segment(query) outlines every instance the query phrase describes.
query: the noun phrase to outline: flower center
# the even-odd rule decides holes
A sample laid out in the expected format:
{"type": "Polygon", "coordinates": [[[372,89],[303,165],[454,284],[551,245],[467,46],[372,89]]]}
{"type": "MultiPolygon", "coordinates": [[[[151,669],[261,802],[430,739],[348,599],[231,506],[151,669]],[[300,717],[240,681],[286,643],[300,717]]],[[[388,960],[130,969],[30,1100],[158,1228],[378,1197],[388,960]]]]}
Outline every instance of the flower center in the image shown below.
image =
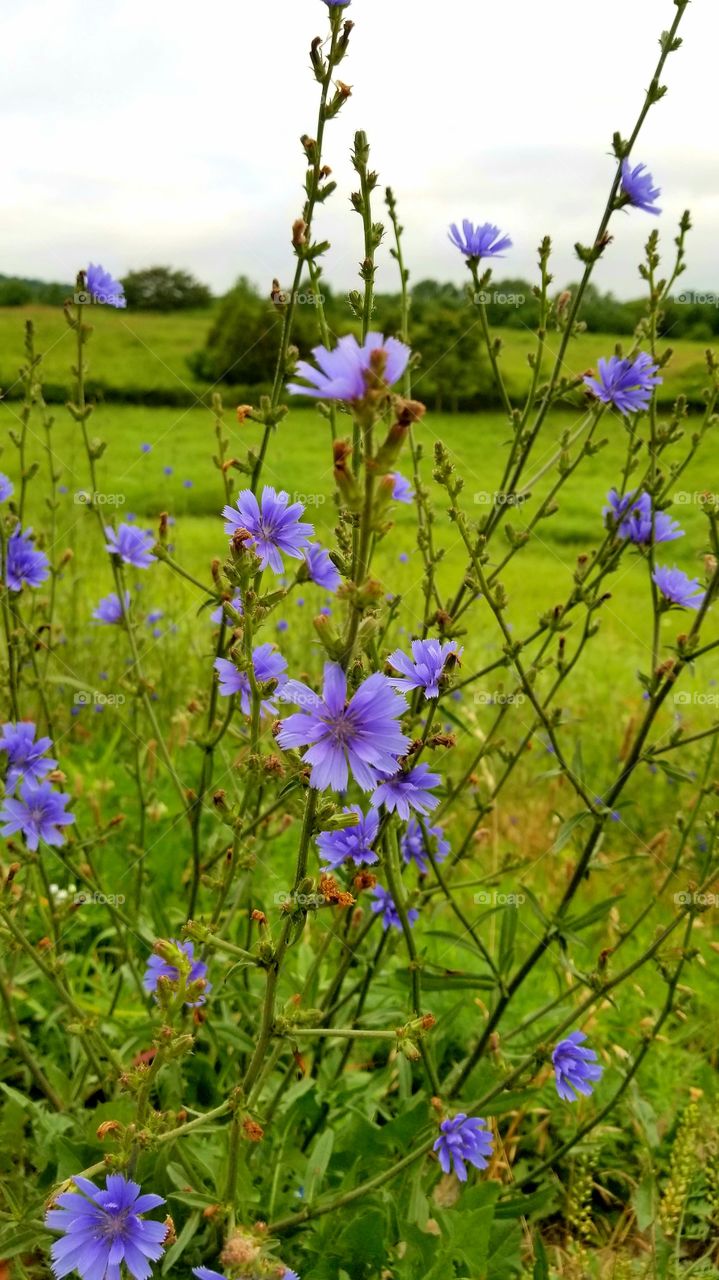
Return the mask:
{"type": "Polygon", "coordinates": [[[102,1233],[109,1241],[114,1241],[121,1237],[126,1231],[129,1212],[127,1208],[121,1209],[117,1203],[109,1202],[104,1205],[104,1214],[105,1220],[102,1227],[102,1233]]]}

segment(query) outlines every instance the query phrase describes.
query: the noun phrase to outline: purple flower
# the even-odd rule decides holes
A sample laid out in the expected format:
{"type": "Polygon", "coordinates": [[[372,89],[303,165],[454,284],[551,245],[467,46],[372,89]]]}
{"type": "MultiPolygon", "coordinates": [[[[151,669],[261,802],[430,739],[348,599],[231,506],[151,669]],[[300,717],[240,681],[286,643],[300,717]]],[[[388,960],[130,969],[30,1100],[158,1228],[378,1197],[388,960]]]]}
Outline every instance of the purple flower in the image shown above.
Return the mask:
{"type": "Polygon", "coordinates": [[[52,741],[48,736],[35,740],[36,726],[31,722],[20,722],[16,724],[9,722],[3,725],[0,740],[0,752],[6,753],[8,758],[8,772],[5,781],[6,792],[12,791],[19,777],[37,781],[43,778],[56,767],[58,761],[43,754],[53,747],[52,741]]]}
{"type": "Polygon", "coordinates": [[[393,483],[392,494],[393,500],[405,504],[411,504],[415,497],[410,481],[400,473],[391,473],[390,477],[393,483]]]}
{"type": "Polygon", "coordinates": [[[166,464],[163,468],[163,474],[169,477],[173,474],[173,468],[166,464]]]}
{"type": "Polygon", "coordinates": [[[14,491],[14,487],[12,483],[4,473],[0,473],[0,502],[3,502],[9,499],[12,495],[14,491]]]}
{"type": "Polygon", "coordinates": [[[620,497],[614,488],[608,495],[608,506],[604,508],[603,514],[612,516],[617,526],[616,533],[621,538],[628,539],[639,545],[671,541],[684,536],[684,532],[680,527],[666,512],[660,511],[653,513],[651,497],[645,491],[636,496],[633,492],[620,497]]]}
{"type": "Polygon", "coordinates": [[[469,219],[463,219],[461,233],[456,224],[451,224],[449,235],[451,241],[468,258],[486,259],[504,256],[504,250],[512,248],[512,240],[507,236],[502,236],[499,228],[491,223],[486,223],[476,227],[469,219]]]}
{"type": "Polygon", "coordinates": [[[655,203],[661,192],[661,188],[654,188],[652,175],[647,171],[645,164],[638,164],[633,170],[629,159],[625,158],[622,163],[621,178],[622,190],[627,202],[633,206],[653,215],[659,215],[661,211],[655,203]]]}
{"type": "Polygon", "coordinates": [[[280,699],[306,707],[305,711],[291,715],[283,723],[276,740],[283,749],[310,746],[304,758],[312,765],[311,785],[320,790],[329,787],[339,792],[347,789],[349,770],[363,791],[372,790],[381,776],[396,772],[399,758],[410,744],[397,722],[407,708],[405,699],[394,691],[386,677],[377,672],[366,679],[346,703],[346,676],[339,665],[328,661],[324,668],[324,689],[321,697],[300,681],[290,680],[281,691],[280,699]]]}
{"type": "MultiPolygon", "coordinates": [[[[210,618],[213,623],[217,625],[221,624],[224,619],[230,626],[234,625],[234,620],[229,614],[227,604],[221,604],[210,614],[210,618]]],[[[237,613],[243,615],[242,597],[239,591],[233,598],[229,606],[237,613]]]]}
{"type": "Polygon", "coordinates": [[[150,452],[153,446],[149,443],[142,443],[140,447],[142,452],[146,454],[150,452]]]}
{"type": "MultiPolygon", "coordinates": [[[[121,623],[123,619],[123,610],[119,596],[114,592],[100,601],[92,616],[97,621],[108,625],[121,623]]],[[[131,599],[129,591],[124,591],[125,611],[129,610],[131,599]]]]}
{"type": "Polygon", "coordinates": [[[676,567],[657,566],[652,575],[652,580],[670,605],[698,610],[707,594],[701,589],[698,579],[691,579],[682,571],[676,567]]]}
{"type": "Polygon", "coordinates": [[[269,565],[275,572],[282,573],[284,566],[280,552],[300,560],[314,533],[313,526],[300,520],[305,508],[300,502],[290,503],[288,494],[282,489],[278,494],[272,486],[264,486],[260,504],[251,490],[243,490],[237,497],[236,508],[225,506],[222,513],[225,518],[225,532],[232,535],[238,530],[245,530],[250,535],[249,542],[259,558],[263,569],[269,565]]]}
{"type": "MultiPolygon", "coordinates": [[[[410,818],[401,841],[401,851],[405,863],[415,862],[421,874],[426,874],[429,868],[427,857],[427,845],[420,823],[414,818],[410,818]]],[[[435,861],[440,862],[444,860],[452,849],[445,837],[441,826],[427,827],[427,835],[431,840],[436,842],[435,861]]]]}
{"type": "Polygon", "coordinates": [[[382,803],[389,812],[396,811],[403,820],[408,821],[411,809],[425,816],[439,805],[439,798],[431,794],[430,790],[441,782],[439,775],[430,772],[428,765],[423,762],[407,772],[399,772],[382,782],[373,793],[372,802],[377,807],[382,803]]]}
{"type": "Polygon", "coordinates": [[[361,347],[353,335],[343,336],[331,352],[321,345],[312,350],[319,370],[304,360],[297,363],[297,375],[310,385],[294,383],[288,384],[288,391],[294,394],[350,402],[361,401],[366,395],[371,358],[375,351],[384,350],[386,361],[382,377],[387,386],[393,386],[405,371],[411,354],[410,348],[400,340],[371,331],[361,347]]]}
{"type": "Polygon", "coordinates": [[[592,1093],[591,1082],[600,1080],[604,1070],[597,1062],[596,1053],[592,1050],[581,1046],[587,1037],[583,1032],[575,1031],[557,1044],[552,1054],[552,1062],[555,1070],[556,1086],[559,1097],[566,1101],[574,1102],[579,1094],[588,1096],[592,1093]]]}
{"type": "Polygon", "coordinates": [[[154,537],[150,532],[146,532],[127,523],[121,523],[116,533],[109,525],[104,528],[107,539],[106,549],[109,553],[118,555],[124,562],[138,568],[146,568],[157,559],[151,552],[154,542],[154,537]]]}
{"type": "Polygon", "coordinates": [[[121,309],[126,307],[126,299],[124,295],[122,284],[114,279],[109,272],[105,272],[101,265],[96,266],[90,263],[86,275],[88,291],[95,301],[121,309]]]}
{"type": "Polygon", "coordinates": [[[465,1113],[459,1113],[452,1118],[444,1120],[440,1127],[440,1135],[436,1141],[433,1148],[438,1154],[440,1166],[446,1175],[453,1171],[461,1183],[467,1180],[466,1161],[480,1169],[486,1168],[488,1159],[492,1155],[493,1139],[484,1120],[476,1117],[468,1118],[465,1113]]]}
{"type": "Polygon", "coordinates": [[[597,379],[587,374],[583,380],[586,386],[604,403],[612,405],[623,415],[644,410],[649,406],[653,387],[661,384],[663,380],[657,373],[658,367],[648,353],[640,352],[634,360],[613,355],[607,360],[601,357],[598,362],[599,373],[597,379]]]}
{"type": "MultiPolygon", "coordinates": [[[[219,675],[219,691],[223,696],[240,695],[241,708],[245,715],[250,715],[252,707],[252,695],[249,677],[245,671],[239,671],[231,661],[219,658],[213,664],[219,675]]],[[[279,688],[287,683],[285,675],[287,664],[285,659],[270,642],[266,642],[253,649],[253,664],[256,683],[261,684],[277,679],[279,688]]],[[[262,714],[266,716],[276,716],[277,707],[274,697],[262,702],[261,707],[262,714]]]]}
{"type": "Polygon", "coordinates": [[[321,833],[317,838],[317,844],[325,861],[332,869],[336,869],[348,860],[352,860],[357,866],[375,864],[378,860],[378,856],[371,847],[377,836],[379,825],[379,816],[376,810],[371,808],[365,816],[358,804],[343,808],[343,813],[355,813],[359,819],[358,825],[335,831],[321,833]]]}
{"type": "Polygon", "coordinates": [[[149,612],[146,617],[146,622],[148,625],[152,625],[162,619],[164,615],[163,611],[159,609],[156,609],[149,612]]]}
{"type": "Polygon", "coordinates": [[[223,1274],[202,1266],[193,1268],[193,1275],[197,1277],[200,1280],[228,1280],[223,1274]]]}
{"type": "Polygon", "coordinates": [[[317,544],[311,544],[305,550],[304,557],[309,577],[313,582],[324,589],[333,592],[340,586],[341,577],[328,552],[317,544]]]}
{"type": "Polygon", "coordinates": [[[187,479],[183,481],[183,486],[184,488],[189,489],[193,487],[193,482],[191,479],[187,479]]]}
{"type": "MultiPolygon", "coordinates": [[[[402,923],[394,900],[390,893],[377,883],[372,892],[374,900],[371,904],[371,911],[376,914],[381,914],[384,929],[394,928],[401,931],[402,923]]],[[[407,922],[411,927],[418,918],[418,911],[412,907],[406,910],[407,922]]]]}
{"type": "Polygon", "coordinates": [[[74,1176],[73,1181],[81,1194],[66,1192],[56,1197],[53,1203],[61,1207],[52,1209],[46,1214],[45,1224],[50,1230],[62,1233],[63,1238],[54,1242],[51,1249],[52,1269],[58,1280],[76,1269],[83,1280],[119,1280],[122,1262],[134,1280],[148,1280],[152,1272],[149,1262],[158,1260],[163,1254],[167,1228],[165,1222],[144,1219],[140,1215],[165,1203],[161,1195],[141,1193],[141,1187],[121,1174],[107,1174],[104,1191],[83,1176],[74,1176]]]}
{"type": "MultiPolygon", "coordinates": [[[[191,964],[186,986],[205,979],[205,985],[197,1000],[184,1002],[190,1007],[197,1007],[205,1003],[206,997],[212,990],[212,984],[206,981],[207,967],[206,963],[194,957],[194,943],[190,940],[180,942],[171,938],[170,943],[184,954],[191,964]]],[[[143,980],[143,986],[148,993],[156,993],[159,979],[165,978],[172,982],[179,982],[180,976],[179,969],[161,956],[154,953],[149,956],[143,980]]]]}
{"type": "Polygon", "coordinates": [[[64,844],[64,837],[59,827],[75,822],[74,816],[65,812],[65,807],[70,800],[70,795],[54,791],[50,783],[27,780],[20,784],[20,800],[6,795],[0,814],[0,821],[6,824],[2,830],[2,836],[11,836],[21,831],[30,850],[35,851],[41,839],[49,845],[58,846],[64,844]]]}
{"type": "Polygon", "coordinates": [[[394,687],[407,693],[415,689],[423,689],[426,699],[437,698],[439,694],[439,683],[451,654],[458,660],[463,652],[453,640],[442,643],[435,639],[411,641],[412,659],[398,648],[387,659],[388,663],[401,674],[401,678],[390,677],[390,682],[394,687]]]}
{"type": "Polygon", "coordinates": [[[32,539],[32,531],[29,527],[24,533],[18,525],[9,537],[7,544],[7,560],[5,570],[5,576],[8,587],[15,591],[20,591],[23,586],[38,587],[49,575],[49,560],[43,552],[35,550],[32,539]]]}
{"type": "MultiPolygon", "coordinates": [[[[348,6],[351,2],[351,0],[324,0],[324,3],[330,8],[348,6]]],[[[284,1277],[289,1277],[295,1273],[286,1272],[284,1277]]]]}

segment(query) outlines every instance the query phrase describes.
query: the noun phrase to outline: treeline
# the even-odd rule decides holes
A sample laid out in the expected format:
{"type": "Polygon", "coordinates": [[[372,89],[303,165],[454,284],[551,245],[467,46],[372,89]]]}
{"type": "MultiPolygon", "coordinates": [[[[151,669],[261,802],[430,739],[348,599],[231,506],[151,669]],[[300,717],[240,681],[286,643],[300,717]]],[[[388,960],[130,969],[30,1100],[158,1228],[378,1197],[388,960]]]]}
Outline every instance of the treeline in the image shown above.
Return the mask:
{"type": "MultiPolygon", "coordinates": [[[[129,272],[121,280],[128,308],[138,311],[168,312],[182,310],[207,308],[214,302],[211,290],[188,272],[163,266],[157,266],[129,272]]],[[[9,307],[37,304],[54,306],[63,304],[74,293],[74,285],[53,283],[20,277],[0,275],[0,306],[9,307]]]]}

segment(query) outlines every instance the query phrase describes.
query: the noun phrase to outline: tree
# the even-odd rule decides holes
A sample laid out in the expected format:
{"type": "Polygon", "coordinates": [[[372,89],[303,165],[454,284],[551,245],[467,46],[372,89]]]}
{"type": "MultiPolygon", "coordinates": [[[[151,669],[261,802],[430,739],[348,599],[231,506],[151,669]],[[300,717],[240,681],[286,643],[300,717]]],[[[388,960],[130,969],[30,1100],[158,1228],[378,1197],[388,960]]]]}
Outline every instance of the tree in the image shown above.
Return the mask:
{"type": "Polygon", "coordinates": [[[132,310],[165,311],[208,307],[212,300],[211,290],[187,272],[166,267],[159,266],[131,272],[121,280],[128,306],[132,310]]]}

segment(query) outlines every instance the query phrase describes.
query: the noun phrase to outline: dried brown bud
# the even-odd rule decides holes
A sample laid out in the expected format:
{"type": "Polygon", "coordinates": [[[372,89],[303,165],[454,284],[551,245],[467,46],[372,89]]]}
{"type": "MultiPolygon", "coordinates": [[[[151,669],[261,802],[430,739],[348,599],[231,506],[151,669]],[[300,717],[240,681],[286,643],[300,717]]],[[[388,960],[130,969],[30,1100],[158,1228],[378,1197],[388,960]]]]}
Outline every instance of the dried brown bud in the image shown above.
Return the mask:
{"type": "Polygon", "coordinates": [[[306,239],[307,225],[303,218],[297,218],[293,224],[292,231],[292,243],[295,248],[300,247],[306,244],[306,239]]]}
{"type": "Polygon", "coordinates": [[[248,1141],[255,1143],[260,1142],[264,1135],[264,1129],[256,1122],[249,1118],[245,1118],[242,1125],[243,1134],[248,1141]]]}
{"type": "Polygon", "coordinates": [[[242,424],[252,412],[252,406],[244,404],[242,405],[238,405],[236,409],[236,414],[238,423],[242,424]]]}

